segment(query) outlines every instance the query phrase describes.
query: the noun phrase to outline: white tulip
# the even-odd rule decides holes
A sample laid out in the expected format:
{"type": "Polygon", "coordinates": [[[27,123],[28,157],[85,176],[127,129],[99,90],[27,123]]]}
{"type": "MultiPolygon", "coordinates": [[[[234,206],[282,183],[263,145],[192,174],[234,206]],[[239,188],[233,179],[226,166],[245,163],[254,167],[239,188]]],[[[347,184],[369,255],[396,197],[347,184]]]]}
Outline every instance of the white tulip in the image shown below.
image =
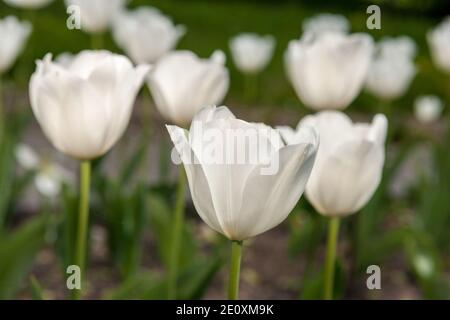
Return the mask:
{"type": "Polygon", "coordinates": [[[388,101],[398,98],[405,94],[409,87],[416,73],[416,69],[413,61],[407,57],[399,57],[379,56],[373,60],[368,75],[366,82],[366,89],[374,95],[383,100],[388,101]]]}
{"type": "Polygon", "coordinates": [[[307,33],[311,32],[315,34],[320,34],[325,32],[329,32],[348,33],[350,28],[350,24],[348,20],[344,15],[324,13],[312,17],[307,19],[303,23],[303,32],[307,33]]]}
{"type": "Polygon", "coordinates": [[[71,53],[68,52],[64,52],[55,57],[55,63],[65,68],[68,68],[72,62],[75,57],[75,55],[71,53]]]}
{"type": "Polygon", "coordinates": [[[416,73],[416,68],[413,59],[416,51],[414,42],[409,37],[400,37],[398,38],[386,38],[381,40],[377,46],[377,53],[373,60],[369,70],[366,82],[366,89],[374,95],[383,100],[389,101],[400,97],[405,94],[411,83],[416,73]]]}
{"type": "Polygon", "coordinates": [[[3,19],[0,19],[0,75],[8,70],[14,63],[19,55],[25,47],[25,43],[29,36],[31,32],[32,28],[31,24],[27,22],[20,22],[16,17],[12,16],[8,16],[3,19]]]}
{"type": "Polygon", "coordinates": [[[18,144],[15,149],[15,156],[17,161],[24,169],[35,171],[34,182],[36,189],[44,196],[50,198],[54,198],[59,195],[63,184],[70,184],[74,182],[74,178],[72,174],[63,167],[53,162],[49,162],[39,156],[29,145],[23,144],[18,144]]]}
{"type": "Polygon", "coordinates": [[[134,68],[131,62],[125,57],[105,51],[83,51],[75,57],[69,66],[65,67],[52,62],[50,53],[44,59],[37,62],[37,69],[30,79],[30,100],[33,111],[45,134],[55,147],[62,152],[80,160],[88,160],[103,155],[113,146],[122,135],[128,124],[136,96],[149,70],[149,66],[143,65],[134,68]]]}
{"type": "Polygon", "coordinates": [[[385,37],[381,39],[378,43],[378,49],[381,55],[386,56],[395,56],[399,55],[403,57],[407,57],[413,59],[415,56],[417,51],[417,47],[414,41],[410,37],[406,36],[401,36],[396,38],[390,37],[385,37]]]}
{"type": "MultiPolygon", "coordinates": [[[[380,183],[385,156],[384,144],[387,131],[387,118],[381,114],[376,115],[372,124],[358,123],[354,124],[344,113],[336,111],[322,111],[315,115],[306,116],[299,123],[299,128],[306,126],[313,126],[320,135],[320,146],[317,154],[316,161],[306,188],[306,197],[318,212],[326,216],[339,217],[355,213],[363,207],[370,199],[380,183]]],[[[299,133],[288,127],[282,127],[278,130],[288,144],[299,143],[299,133]]]]}
{"type": "Polygon", "coordinates": [[[436,65],[443,70],[450,73],[450,16],[447,16],[436,28],[432,30],[427,33],[427,38],[433,60],[436,65]]]}
{"type": "Polygon", "coordinates": [[[268,65],[272,57],[275,46],[275,41],[274,37],[269,35],[263,36],[252,33],[242,33],[232,38],[229,44],[234,63],[239,70],[245,73],[258,73],[268,65]]]}
{"type": "Polygon", "coordinates": [[[219,104],[225,96],[229,86],[229,77],[228,72],[225,66],[225,55],[220,51],[215,51],[209,59],[201,59],[193,53],[189,51],[175,51],[170,53],[158,61],[148,78],[148,84],[157,108],[166,120],[180,126],[187,127],[196,113],[202,108],[206,106],[219,104]]]}
{"type": "Polygon", "coordinates": [[[421,96],[415,99],[414,106],[415,116],[418,121],[425,123],[429,123],[438,120],[441,115],[443,108],[443,104],[440,98],[436,96],[432,95],[428,95],[426,96],[421,96]]]}
{"type": "Polygon", "coordinates": [[[307,107],[318,110],[325,109],[344,109],[356,98],[365,80],[372,56],[373,48],[373,41],[369,35],[363,34],[346,35],[337,33],[324,33],[317,36],[308,34],[300,40],[291,41],[285,54],[286,72],[299,98],[307,107]]]}
{"type": "Polygon", "coordinates": [[[125,0],[65,0],[66,6],[78,6],[80,14],[81,27],[85,32],[92,33],[101,33],[107,31],[116,15],[121,11],[125,4],[125,0]]]}
{"type": "Polygon", "coordinates": [[[284,220],[295,206],[302,194],[312,168],[318,145],[318,136],[313,128],[303,127],[296,144],[285,147],[277,131],[265,125],[250,123],[235,118],[227,107],[208,107],[203,109],[195,116],[189,131],[175,126],[167,126],[169,132],[185,168],[194,205],[199,215],[211,228],[232,240],[244,240],[262,233],[276,226],[284,220]],[[277,163],[279,168],[270,174],[262,174],[268,163],[277,163]],[[219,153],[221,158],[215,158],[219,153]]]}
{"type": "Polygon", "coordinates": [[[4,0],[8,5],[19,8],[28,9],[39,9],[47,5],[54,0],[4,0]]]}
{"type": "Polygon", "coordinates": [[[113,28],[113,36],[116,42],[127,54],[135,63],[153,63],[170,51],[174,49],[178,41],[185,33],[185,27],[181,25],[175,26],[171,20],[154,8],[148,7],[142,7],[132,11],[123,11],[114,19],[113,28]]]}

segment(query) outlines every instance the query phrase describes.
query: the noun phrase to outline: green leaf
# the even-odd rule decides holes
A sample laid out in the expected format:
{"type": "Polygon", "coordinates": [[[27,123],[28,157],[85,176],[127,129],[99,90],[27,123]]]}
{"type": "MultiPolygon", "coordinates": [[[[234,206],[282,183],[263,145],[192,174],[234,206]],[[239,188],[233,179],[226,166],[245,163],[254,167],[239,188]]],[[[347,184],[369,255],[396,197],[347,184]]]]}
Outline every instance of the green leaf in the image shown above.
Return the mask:
{"type": "Polygon", "coordinates": [[[193,259],[193,263],[181,271],[179,282],[179,299],[198,299],[202,298],[213,278],[222,265],[224,260],[219,256],[211,258],[193,259]]]}
{"type": "MultiPolygon", "coordinates": [[[[149,214],[149,218],[153,232],[156,238],[155,242],[157,247],[158,254],[161,260],[166,267],[168,266],[170,258],[170,252],[172,237],[172,231],[173,225],[172,221],[173,211],[168,205],[166,200],[162,197],[155,194],[151,194],[148,199],[149,214]]],[[[189,225],[186,220],[185,222],[179,260],[181,268],[191,261],[193,256],[197,255],[198,249],[195,238],[190,230],[189,225]]]]}
{"type": "Polygon", "coordinates": [[[105,295],[105,299],[112,300],[141,299],[164,299],[166,294],[166,282],[164,278],[157,274],[150,272],[144,272],[136,275],[127,280],[120,286],[112,290],[105,295]]]}
{"type": "Polygon", "coordinates": [[[35,276],[31,276],[30,279],[30,285],[32,293],[33,300],[44,300],[43,291],[42,287],[39,282],[36,278],[35,276]]]}
{"type": "Polygon", "coordinates": [[[31,266],[35,256],[44,243],[47,223],[48,220],[46,216],[38,216],[11,234],[3,237],[0,241],[0,299],[8,299],[13,297],[20,287],[28,271],[31,266]]]}

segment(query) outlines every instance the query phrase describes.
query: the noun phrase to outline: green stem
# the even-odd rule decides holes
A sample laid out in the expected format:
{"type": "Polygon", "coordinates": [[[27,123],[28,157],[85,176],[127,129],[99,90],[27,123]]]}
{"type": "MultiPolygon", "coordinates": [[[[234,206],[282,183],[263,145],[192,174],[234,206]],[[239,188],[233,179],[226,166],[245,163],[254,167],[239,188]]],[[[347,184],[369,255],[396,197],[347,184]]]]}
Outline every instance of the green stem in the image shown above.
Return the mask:
{"type": "Polygon", "coordinates": [[[170,258],[168,269],[168,289],[167,293],[168,295],[168,299],[177,299],[177,286],[178,270],[180,250],[183,228],[184,220],[185,200],[186,176],[183,165],[179,165],[179,176],[177,190],[177,194],[173,227],[172,232],[172,236],[170,258]]]}
{"type": "Polygon", "coordinates": [[[330,219],[328,229],[327,249],[326,254],[325,268],[324,291],[324,299],[329,300],[333,299],[334,278],[335,264],[336,252],[338,236],[339,228],[339,217],[334,217],[330,219]]]}
{"type": "MultiPolygon", "coordinates": [[[[90,185],[91,165],[89,161],[82,161],[80,167],[80,189],[79,208],[78,225],[76,237],[75,258],[75,265],[79,266],[82,279],[84,278],[84,274],[85,262],[87,246],[87,234],[89,218],[89,193],[90,185]]],[[[81,295],[81,290],[74,290],[74,299],[79,299],[81,295]]]]}
{"type": "Polygon", "coordinates": [[[4,119],[5,113],[3,107],[3,93],[2,78],[0,74],[0,142],[3,138],[4,128],[4,119]]]}
{"type": "Polygon", "coordinates": [[[91,36],[91,49],[94,50],[99,50],[104,49],[104,37],[103,33],[93,33],[91,36]]]}
{"type": "Polygon", "coordinates": [[[242,241],[232,241],[231,246],[231,252],[230,271],[229,276],[228,299],[231,300],[238,300],[239,286],[240,272],[240,268],[242,253],[242,241]]]}
{"type": "Polygon", "coordinates": [[[244,92],[245,102],[249,105],[254,102],[255,97],[257,94],[257,75],[255,74],[251,74],[247,73],[245,74],[244,75],[244,92]]]}

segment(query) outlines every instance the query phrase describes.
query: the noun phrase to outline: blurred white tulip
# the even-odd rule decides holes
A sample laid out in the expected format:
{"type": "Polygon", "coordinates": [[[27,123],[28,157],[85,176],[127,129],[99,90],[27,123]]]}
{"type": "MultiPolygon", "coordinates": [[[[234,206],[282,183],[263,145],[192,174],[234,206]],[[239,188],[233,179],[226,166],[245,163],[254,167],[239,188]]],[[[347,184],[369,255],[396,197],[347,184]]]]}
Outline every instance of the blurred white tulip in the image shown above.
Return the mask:
{"type": "Polygon", "coordinates": [[[277,131],[265,125],[250,123],[235,118],[227,107],[208,107],[203,109],[195,116],[189,131],[175,126],[167,126],[169,133],[185,167],[192,198],[197,212],[206,224],[231,240],[244,240],[262,233],[276,226],[284,220],[295,206],[302,194],[311,171],[318,145],[318,136],[314,129],[307,127],[302,128],[296,144],[284,146],[277,131]],[[263,169],[271,162],[278,162],[278,170],[272,174],[262,174],[263,169]],[[226,161],[213,161],[205,151],[212,151],[214,155],[221,154],[226,161]],[[248,161],[242,162],[228,161],[230,156],[233,160],[242,156],[248,161]],[[253,163],[246,159],[258,159],[253,163]],[[212,140],[211,136],[218,137],[212,140]]]}
{"type": "Polygon", "coordinates": [[[64,52],[55,57],[55,63],[65,68],[68,68],[72,62],[75,57],[75,55],[71,53],[68,52],[64,52]]]}
{"type": "Polygon", "coordinates": [[[135,69],[128,58],[105,51],[83,51],[75,57],[70,65],[65,67],[52,62],[50,53],[44,59],[37,62],[37,68],[31,78],[29,87],[31,105],[34,113],[46,136],[58,150],[80,160],[87,160],[95,158],[104,154],[113,146],[122,135],[128,124],[136,96],[150,67],[142,64],[135,69]]]}
{"type": "Polygon", "coordinates": [[[307,19],[303,22],[303,33],[309,33],[311,32],[317,35],[322,33],[327,32],[348,33],[350,28],[350,24],[348,20],[345,16],[338,14],[323,13],[307,19]]]}
{"type": "Polygon", "coordinates": [[[442,100],[438,97],[433,95],[428,95],[424,96],[420,96],[415,99],[414,106],[415,116],[418,121],[425,123],[429,123],[438,120],[442,114],[443,106],[442,100]]]}
{"type": "Polygon", "coordinates": [[[414,41],[407,37],[401,37],[397,38],[388,38],[381,41],[377,46],[377,53],[373,60],[369,70],[366,82],[366,89],[378,98],[386,101],[390,101],[400,97],[406,93],[416,73],[416,68],[413,60],[416,52],[414,41]]]}
{"type": "Polygon", "coordinates": [[[416,44],[413,39],[407,36],[401,36],[399,37],[385,37],[380,40],[377,45],[379,51],[381,55],[386,56],[395,56],[399,55],[403,57],[407,57],[412,59],[415,57],[417,50],[416,44]]]}
{"type": "Polygon", "coordinates": [[[348,35],[336,33],[324,33],[319,35],[306,34],[302,39],[291,41],[285,54],[286,72],[300,100],[308,107],[316,110],[327,109],[344,109],[355,99],[364,83],[371,60],[373,51],[373,40],[368,34],[356,34],[348,35]]]}
{"type": "Polygon", "coordinates": [[[168,54],[158,61],[148,78],[148,85],[150,89],[157,108],[166,120],[174,124],[184,127],[189,126],[195,114],[202,108],[209,105],[215,105],[221,103],[226,94],[229,86],[229,76],[228,71],[225,66],[225,55],[220,51],[215,51],[209,59],[201,59],[193,53],[189,51],[175,51],[168,54]]]}
{"type": "Polygon", "coordinates": [[[282,127],[278,129],[284,140],[289,144],[299,143],[299,128],[310,126],[316,129],[320,136],[320,146],[317,154],[316,161],[306,188],[306,195],[309,201],[320,214],[332,217],[339,217],[353,214],[362,208],[370,199],[380,183],[385,156],[385,149],[384,145],[387,131],[387,119],[382,113],[375,116],[372,124],[360,123],[354,124],[344,113],[336,111],[323,111],[313,115],[307,116],[300,121],[296,132],[288,127],[282,127]]]}
{"type": "Polygon", "coordinates": [[[50,198],[54,198],[59,195],[63,184],[70,184],[74,183],[74,177],[68,170],[54,162],[49,162],[39,156],[29,145],[23,144],[18,144],[15,149],[15,156],[17,161],[24,169],[35,171],[34,182],[36,189],[44,196],[50,198]]]}
{"type": "Polygon", "coordinates": [[[113,25],[113,36],[116,42],[135,63],[153,63],[170,51],[174,49],[178,41],[185,33],[185,27],[181,25],[175,26],[171,20],[156,9],[149,7],[141,7],[132,11],[123,11],[115,17],[113,25]]]}
{"type": "Polygon", "coordinates": [[[54,0],[4,0],[8,5],[19,8],[28,9],[39,9],[47,5],[54,0]]]}
{"type": "Polygon", "coordinates": [[[241,33],[231,39],[229,44],[234,63],[239,70],[245,73],[258,73],[268,65],[272,57],[275,46],[275,41],[274,37],[269,35],[263,36],[252,33],[241,33]]]}
{"type": "Polygon", "coordinates": [[[427,38],[433,60],[436,65],[443,70],[450,73],[450,16],[447,16],[437,27],[427,33],[427,38]]]}
{"type": "Polygon", "coordinates": [[[85,32],[92,33],[101,33],[106,31],[110,26],[115,16],[121,11],[125,4],[126,0],[64,0],[67,7],[72,5],[77,6],[80,10],[81,27],[85,32]]]}
{"type": "Polygon", "coordinates": [[[27,22],[20,22],[16,17],[12,16],[8,16],[0,20],[0,75],[5,72],[13,65],[17,58],[24,48],[27,40],[32,30],[31,24],[27,22]]]}

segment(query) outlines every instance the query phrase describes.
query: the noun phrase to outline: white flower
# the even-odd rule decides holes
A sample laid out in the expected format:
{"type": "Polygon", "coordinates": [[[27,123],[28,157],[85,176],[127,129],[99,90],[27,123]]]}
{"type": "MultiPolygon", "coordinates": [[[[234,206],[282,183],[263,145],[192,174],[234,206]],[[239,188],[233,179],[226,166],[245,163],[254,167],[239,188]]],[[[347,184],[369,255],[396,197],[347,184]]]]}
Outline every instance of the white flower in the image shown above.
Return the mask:
{"type": "Polygon", "coordinates": [[[443,70],[450,73],[450,16],[447,16],[435,29],[431,30],[427,33],[427,38],[433,60],[436,65],[443,70]]]}
{"type": "Polygon", "coordinates": [[[142,7],[132,11],[122,11],[115,19],[113,25],[113,35],[116,42],[135,63],[153,63],[174,48],[179,40],[185,33],[185,27],[181,25],[175,26],[169,18],[153,8],[149,7],[142,7]]]}
{"type": "Polygon", "coordinates": [[[38,9],[43,7],[47,5],[54,0],[4,0],[8,5],[19,8],[30,9],[38,9]]]}
{"type": "MultiPolygon", "coordinates": [[[[317,154],[316,161],[306,188],[306,197],[318,212],[326,216],[339,217],[355,213],[363,207],[370,199],[380,183],[385,155],[384,145],[387,129],[387,120],[385,116],[380,114],[376,115],[372,124],[358,123],[354,124],[344,113],[336,111],[323,111],[311,116],[307,116],[299,122],[299,127],[310,126],[316,129],[320,136],[320,146],[317,154]]],[[[298,143],[299,134],[288,127],[279,127],[280,133],[288,144],[298,143]]]]}
{"type": "Polygon", "coordinates": [[[65,68],[68,68],[72,62],[75,57],[75,55],[71,53],[68,52],[64,52],[55,57],[55,63],[65,68]]]}
{"type": "Polygon", "coordinates": [[[425,96],[420,96],[415,99],[414,105],[415,117],[421,122],[425,123],[429,123],[437,120],[441,115],[443,108],[443,104],[440,98],[436,96],[432,95],[427,95],[425,96]]]}
{"type": "Polygon", "coordinates": [[[18,144],[15,149],[15,156],[18,163],[25,169],[35,171],[34,182],[36,188],[44,197],[53,198],[59,195],[63,184],[69,184],[74,182],[74,178],[72,174],[63,167],[53,162],[49,162],[37,155],[35,151],[28,145],[24,144],[18,144]]]}
{"type": "Polygon", "coordinates": [[[30,23],[26,22],[20,22],[16,17],[12,16],[8,16],[3,19],[0,19],[0,74],[5,72],[13,65],[17,58],[24,48],[26,41],[31,33],[32,27],[30,23]]]}
{"type": "Polygon", "coordinates": [[[410,37],[406,36],[395,37],[397,38],[389,37],[385,37],[380,40],[377,45],[381,55],[386,56],[395,56],[399,55],[402,57],[407,57],[411,59],[415,57],[417,51],[417,47],[414,41],[410,37]]]}
{"type": "Polygon", "coordinates": [[[266,67],[272,57],[275,45],[275,40],[271,35],[263,36],[252,33],[242,33],[232,38],[229,44],[234,62],[238,69],[245,73],[255,73],[259,72],[266,67]]]}
{"type": "Polygon", "coordinates": [[[198,110],[206,106],[219,104],[225,96],[229,86],[229,77],[227,69],[224,65],[225,61],[225,55],[220,51],[215,51],[209,59],[201,59],[193,53],[189,51],[175,51],[170,53],[158,61],[148,78],[148,84],[157,108],[166,120],[180,126],[187,127],[198,110]]]}
{"type": "Polygon", "coordinates": [[[325,109],[344,109],[355,99],[364,83],[373,53],[373,41],[369,35],[363,34],[346,35],[337,33],[325,33],[317,36],[308,34],[300,40],[291,41],[285,54],[286,72],[299,98],[307,107],[318,110],[325,109]]]}
{"type": "Polygon", "coordinates": [[[350,24],[346,17],[342,15],[336,14],[324,13],[317,15],[307,19],[303,23],[303,32],[307,33],[311,32],[317,35],[325,32],[329,32],[348,33],[350,28],[350,24]]]}
{"type": "Polygon", "coordinates": [[[66,6],[77,6],[80,10],[81,28],[88,33],[101,33],[106,31],[110,26],[114,18],[121,10],[125,4],[125,0],[65,0],[66,6]]]}
{"type": "Polygon", "coordinates": [[[299,135],[298,143],[288,146],[283,144],[276,130],[261,124],[249,123],[238,119],[225,107],[208,107],[201,110],[195,117],[189,131],[175,126],[167,126],[173,142],[184,164],[194,205],[198,213],[205,223],[231,240],[243,240],[257,235],[275,227],[285,219],[297,203],[302,194],[312,168],[318,144],[318,138],[314,129],[305,127],[299,135]],[[203,153],[207,150],[213,150],[214,155],[222,154],[222,160],[236,159],[242,156],[248,161],[210,161],[208,154],[203,153]],[[270,175],[261,173],[267,164],[278,162],[278,170],[270,175]],[[253,163],[247,159],[257,159],[253,163]],[[201,131],[195,127],[200,125],[201,131]],[[219,138],[211,140],[211,136],[219,138]]]}
{"type": "Polygon", "coordinates": [[[31,105],[34,113],[45,134],[55,147],[62,152],[80,160],[92,159],[106,153],[117,141],[122,135],[128,124],[136,96],[150,67],[144,65],[134,68],[131,62],[125,57],[105,51],[83,51],[75,57],[70,65],[66,67],[61,66],[52,62],[50,53],[42,60],[37,62],[37,69],[31,78],[29,91],[31,105]]]}
{"type": "Polygon", "coordinates": [[[377,54],[373,60],[369,70],[366,82],[366,89],[374,95],[383,100],[389,101],[400,97],[405,94],[411,83],[416,73],[416,68],[413,60],[415,53],[415,44],[407,37],[401,37],[397,38],[388,38],[381,41],[378,45],[378,50],[377,54]]]}

